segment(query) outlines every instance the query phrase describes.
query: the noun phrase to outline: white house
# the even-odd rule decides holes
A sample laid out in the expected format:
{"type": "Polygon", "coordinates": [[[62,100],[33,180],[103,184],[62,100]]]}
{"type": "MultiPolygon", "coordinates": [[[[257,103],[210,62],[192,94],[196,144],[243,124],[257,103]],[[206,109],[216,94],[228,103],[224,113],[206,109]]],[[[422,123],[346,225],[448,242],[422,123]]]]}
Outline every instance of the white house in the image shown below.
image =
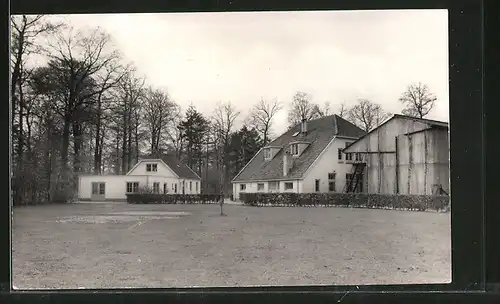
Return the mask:
{"type": "MultiPolygon", "coordinates": [[[[353,163],[361,161],[360,155],[346,158],[342,151],[346,147],[365,134],[363,130],[337,115],[332,115],[313,120],[305,121],[290,129],[267,146],[262,148],[245,166],[235,177],[232,182],[234,198],[238,199],[240,193],[273,192],[319,193],[332,192],[343,192],[352,174],[353,163]]],[[[362,186],[358,189],[362,190],[362,186]]]]}
{"type": "Polygon", "coordinates": [[[182,194],[201,194],[201,178],[186,165],[180,162],[175,156],[169,155],[142,157],[133,168],[125,175],[97,175],[79,176],[78,196],[80,200],[108,200],[119,201],[126,200],[126,194],[137,192],[139,188],[146,187],[151,189],[157,193],[182,194]]]}

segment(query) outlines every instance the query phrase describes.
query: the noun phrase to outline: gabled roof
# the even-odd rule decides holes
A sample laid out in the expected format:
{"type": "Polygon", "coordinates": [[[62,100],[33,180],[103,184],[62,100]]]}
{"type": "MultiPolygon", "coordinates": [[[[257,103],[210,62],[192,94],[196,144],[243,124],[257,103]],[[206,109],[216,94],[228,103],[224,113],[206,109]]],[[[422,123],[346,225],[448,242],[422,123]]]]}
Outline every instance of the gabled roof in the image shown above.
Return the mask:
{"type": "Polygon", "coordinates": [[[163,154],[151,154],[151,155],[140,157],[140,161],[145,160],[161,160],[176,174],[181,178],[186,179],[202,179],[198,175],[185,164],[180,161],[175,155],[163,154]]]}
{"type": "Polygon", "coordinates": [[[390,121],[397,118],[415,121],[417,121],[428,125],[428,128],[433,128],[448,129],[450,125],[446,122],[415,117],[399,114],[395,114],[390,118],[388,119],[380,125],[369,132],[362,136],[352,143],[346,147],[345,146],[344,151],[348,150],[348,149],[368,136],[386,124],[390,121]]]}
{"type": "Polygon", "coordinates": [[[342,136],[346,137],[357,138],[363,135],[364,131],[356,126],[337,115],[332,115],[308,121],[306,134],[299,133],[295,138],[293,134],[300,132],[301,128],[300,123],[293,127],[273,141],[267,146],[278,146],[282,148],[271,160],[264,160],[263,153],[263,148],[259,151],[233,180],[233,182],[242,181],[288,179],[301,179],[306,171],[314,162],[335,136],[342,136]],[[307,147],[295,161],[292,169],[286,177],[283,176],[283,156],[284,150],[290,143],[299,141],[311,143],[307,147]]]}

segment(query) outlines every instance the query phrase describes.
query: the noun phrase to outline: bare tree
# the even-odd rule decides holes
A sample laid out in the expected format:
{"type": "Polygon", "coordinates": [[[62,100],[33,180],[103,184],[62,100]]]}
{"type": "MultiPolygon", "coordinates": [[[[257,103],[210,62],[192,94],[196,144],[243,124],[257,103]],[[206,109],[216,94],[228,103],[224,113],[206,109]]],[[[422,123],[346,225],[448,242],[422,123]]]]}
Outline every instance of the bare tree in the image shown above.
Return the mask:
{"type": "MultiPolygon", "coordinates": [[[[56,32],[63,25],[47,22],[43,15],[30,16],[24,15],[19,16],[10,16],[11,30],[11,100],[13,114],[17,106],[16,102],[18,98],[15,88],[20,86],[19,82],[22,80],[23,68],[26,58],[32,53],[41,51],[41,46],[35,43],[35,39],[39,36],[56,32]]],[[[12,124],[14,124],[14,115],[12,115],[12,124]]]]}
{"type": "Polygon", "coordinates": [[[403,114],[415,117],[422,118],[429,114],[433,108],[437,99],[435,95],[430,92],[428,86],[419,82],[420,83],[409,85],[406,90],[399,99],[400,102],[405,105],[405,107],[402,112],[403,114]]]}
{"type": "Polygon", "coordinates": [[[315,112],[315,118],[324,117],[324,116],[328,116],[330,111],[330,104],[328,101],[324,103],[323,107],[321,107],[317,104],[314,104],[313,109],[314,114],[315,112]]]}
{"type": "Polygon", "coordinates": [[[288,119],[290,126],[295,125],[299,123],[304,119],[308,120],[317,118],[321,116],[321,113],[318,111],[319,107],[311,101],[311,96],[307,93],[298,91],[293,97],[293,101],[292,101],[290,110],[288,113],[288,119]]]}
{"type": "Polygon", "coordinates": [[[258,103],[254,105],[250,112],[248,119],[249,121],[249,125],[257,130],[263,139],[263,143],[264,147],[270,140],[270,135],[273,117],[282,109],[282,103],[276,99],[269,101],[262,99],[258,103]]]}
{"type": "Polygon", "coordinates": [[[217,162],[220,174],[220,192],[221,196],[220,201],[220,206],[221,216],[226,215],[223,211],[223,205],[226,194],[228,172],[228,168],[226,164],[228,159],[228,153],[230,142],[230,136],[236,120],[240,113],[230,102],[225,102],[227,103],[217,105],[212,118],[212,125],[215,131],[216,136],[215,140],[217,145],[217,162]]]}
{"type": "Polygon", "coordinates": [[[155,153],[160,152],[166,149],[166,144],[165,142],[169,135],[167,131],[172,128],[176,128],[178,126],[173,124],[173,120],[178,111],[178,105],[171,99],[167,93],[157,89],[150,88],[149,87],[146,92],[144,106],[144,117],[149,134],[150,142],[150,149],[151,153],[155,153]]]}
{"type": "Polygon", "coordinates": [[[366,132],[368,132],[380,125],[390,114],[386,113],[381,106],[366,99],[359,99],[357,103],[348,110],[347,116],[348,120],[355,124],[366,132]]]}
{"type": "Polygon", "coordinates": [[[348,116],[349,109],[348,108],[345,103],[344,101],[340,106],[337,114],[339,116],[342,118],[347,118],[348,116]]]}
{"type": "Polygon", "coordinates": [[[62,185],[63,194],[67,192],[68,179],[69,175],[68,153],[71,131],[73,136],[74,142],[73,148],[74,152],[74,172],[78,173],[80,169],[80,153],[84,123],[90,118],[91,110],[99,94],[111,88],[116,83],[113,81],[100,86],[97,83],[98,75],[104,72],[107,67],[116,65],[120,59],[120,54],[112,47],[110,36],[98,28],[93,29],[90,33],[69,29],[56,35],[54,43],[49,44],[48,55],[50,59],[47,73],[41,77],[42,80],[53,79],[46,83],[53,96],[57,101],[54,105],[55,112],[62,116],[64,122],[62,134],[61,158],[62,164],[62,185]]]}
{"type": "MultiPolygon", "coordinates": [[[[25,148],[31,150],[31,127],[33,123],[33,117],[30,113],[34,106],[30,101],[34,101],[35,97],[28,101],[25,97],[28,95],[24,92],[26,83],[29,78],[32,71],[26,67],[26,60],[32,53],[38,53],[42,50],[41,46],[34,43],[37,37],[53,33],[59,29],[62,25],[48,22],[42,15],[33,16],[21,15],[21,16],[10,16],[11,34],[11,42],[10,46],[11,56],[11,82],[10,86],[11,100],[11,115],[10,120],[13,132],[12,137],[15,150],[13,157],[13,164],[14,172],[22,169],[23,165],[25,148]]],[[[22,204],[22,195],[18,195],[22,191],[20,187],[22,183],[15,182],[13,185],[17,203],[22,204]]],[[[14,173],[18,178],[20,174],[14,173]]]]}
{"type": "MultiPolygon", "coordinates": [[[[135,70],[128,67],[123,73],[124,73],[113,92],[114,93],[112,98],[113,102],[109,116],[113,123],[112,127],[116,135],[115,139],[115,143],[119,147],[115,150],[117,161],[120,160],[120,168],[119,172],[126,172],[131,168],[133,161],[138,161],[139,146],[143,133],[140,129],[141,127],[141,102],[144,97],[144,88],[145,78],[134,76],[135,70]]],[[[100,128],[96,127],[96,135],[102,127],[101,144],[96,144],[96,148],[94,156],[94,164],[95,168],[100,167],[102,159],[102,153],[104,132],[106,127],[104,124],[100,124],[100,128]]],[[[98,137],[100,136],[96,136],[96,141],[98,137]]]]}

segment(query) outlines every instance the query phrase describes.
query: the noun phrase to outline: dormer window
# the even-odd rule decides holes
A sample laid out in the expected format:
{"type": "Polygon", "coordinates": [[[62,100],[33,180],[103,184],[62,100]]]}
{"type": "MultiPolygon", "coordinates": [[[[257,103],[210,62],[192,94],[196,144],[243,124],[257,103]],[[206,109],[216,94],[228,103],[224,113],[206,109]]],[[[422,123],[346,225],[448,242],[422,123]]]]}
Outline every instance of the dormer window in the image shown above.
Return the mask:
{"type": "Polygon", "coordinates": [[[295,156],[299,154],[298,144],[296,143],[297,144],[292,144],[290,147],[290,151],[291,155],[295,156]]]}
{"type": "Polygon", "coordinates": [[[266,160],[270,160],[271,158],[271,149],[269,148],[265,148],[263,151],[264,159],[266,160]]]}
{"type": "Polygon", "coordinates": [[[146,171],[149,172],[157,172],[157,164],[146,164],[146,171]]]}

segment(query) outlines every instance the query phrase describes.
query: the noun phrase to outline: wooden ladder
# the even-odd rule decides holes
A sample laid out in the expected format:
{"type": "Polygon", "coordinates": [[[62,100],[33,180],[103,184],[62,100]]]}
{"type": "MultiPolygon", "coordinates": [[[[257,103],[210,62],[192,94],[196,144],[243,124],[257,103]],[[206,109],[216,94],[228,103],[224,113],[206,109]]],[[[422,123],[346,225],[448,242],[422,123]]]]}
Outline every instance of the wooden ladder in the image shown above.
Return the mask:
{"type": "Polygon", "coordinates": [[[358,163],[354,163],[353,166],[353,170],[352,177],[350,181],[345,187],[345,191],[346,193],[355,192],[359,184],[363,174],[363,172],[366,166],[366,163],[362,162],[358,163]]]}

